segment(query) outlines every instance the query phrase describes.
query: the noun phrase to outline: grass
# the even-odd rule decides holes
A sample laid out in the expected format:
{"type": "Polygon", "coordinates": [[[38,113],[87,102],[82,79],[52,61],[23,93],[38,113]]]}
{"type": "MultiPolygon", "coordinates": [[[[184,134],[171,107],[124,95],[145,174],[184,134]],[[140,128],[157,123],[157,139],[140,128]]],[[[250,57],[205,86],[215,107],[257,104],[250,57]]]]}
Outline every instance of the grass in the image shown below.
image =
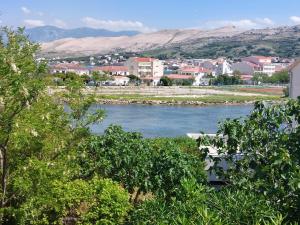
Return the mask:
{"type": "Polygon", "coordinates": [[[131,101],[135,101],[139,102],[146,101],[161,101],[173,103],[180,102],[182,103],[187,102],[195,102],[210,103],[214,104],[231,103],[243,103],[255,101],[279,101],[283,99],[279,96],[246,96],[224,95],[210,95],[198,97],[159,97],[150,96],[136,95],[97,95],[97,99],[100,100],[110,100],[131,101]]]}
{"type": "Polygon", "coordinates": [[[258,94],[271,95],[282,96],[284,95],[283,90],[285,88],[279,87],[261,86],[257,86],[239,85],[227,85],[225,86],[218,86],[200,87],[190,87],[192,88],[211,89],[228,91],[244,93],[251,93],[258,94]]]}

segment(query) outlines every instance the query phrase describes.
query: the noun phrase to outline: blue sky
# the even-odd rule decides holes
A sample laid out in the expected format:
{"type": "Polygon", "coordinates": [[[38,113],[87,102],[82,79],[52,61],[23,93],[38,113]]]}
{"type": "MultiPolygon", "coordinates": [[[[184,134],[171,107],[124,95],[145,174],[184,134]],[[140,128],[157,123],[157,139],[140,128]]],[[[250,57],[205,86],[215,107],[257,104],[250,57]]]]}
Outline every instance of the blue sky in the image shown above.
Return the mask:
{"type": "Polygon", "coordinates": [[[210,29],[229,25],[233,25],[245,29],[300,24],[300,0],[191,0],[0,0],[0,9],[1,13],[0,18],[1,25],[35,27],[33,26],[52,25],[64,28],[70,28],[87,26],[88,27],[109,29],[117,31],[120,30],[138,30],[142,32],[149,32],[162,29],[185,28],[197,28],[210,29]]]}

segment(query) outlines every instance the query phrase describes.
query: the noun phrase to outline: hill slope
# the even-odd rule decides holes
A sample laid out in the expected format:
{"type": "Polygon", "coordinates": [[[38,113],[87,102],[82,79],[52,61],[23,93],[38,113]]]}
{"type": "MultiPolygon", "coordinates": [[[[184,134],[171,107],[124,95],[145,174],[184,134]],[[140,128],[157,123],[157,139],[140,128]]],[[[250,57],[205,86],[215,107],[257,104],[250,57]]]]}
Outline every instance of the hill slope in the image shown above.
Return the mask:
{"type": "Polygon", "coordinates": [[[273,55],[277,55],[285,57],[294,57],[300,55],[300,26],[283,27],[268,29],[262,29],[246,31],[239,30],[234,27],[228,27],[212,30],[164,30],[153,33],[144,34],[140,34],[130,37],[126,36],[116,37],[102,37],[72,38],[64,39],[42,44],[43,55],[54,56],[80,56],[98,54],[104,54],[110,52],[133,52],[142,53],[150,56],[169,57],[179,54],[188,57],[215,57],[219,56],[234,57],[244,56],[252,54],[273,55]]]}

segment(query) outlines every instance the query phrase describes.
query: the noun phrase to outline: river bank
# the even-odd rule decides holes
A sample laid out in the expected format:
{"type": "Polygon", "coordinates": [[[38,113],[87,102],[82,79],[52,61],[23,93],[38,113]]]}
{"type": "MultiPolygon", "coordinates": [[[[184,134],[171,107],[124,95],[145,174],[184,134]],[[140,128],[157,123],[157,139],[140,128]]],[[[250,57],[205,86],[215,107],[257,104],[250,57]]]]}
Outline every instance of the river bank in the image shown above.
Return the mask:
{"type": "Polygon", "coordinates": [[[100,96],[96,96],[96,102],[100,104],[109,105],[113,104],[120,105],[138,104],[147,105],[170,105],[193,106],[199,106],[222,105],[252,105],[258,101],[267,101],[271,103],[277,103],[283,101],[283,99],[277,96],[239,96],[217,95],[212,95],[192,97],[167,97],[135,96],[129,95],[123,96],[116,95],[112,96],[108,95],[104,95],[100,96]]]}
{"type": "MultiPolygon", "coordinates": [[[[219,105],[249,105],[253,104],[257,101],[268,101],[272,103],[277,103],[283,101],[282,95],[279,95],[275,92],[266,92],[266,94],[261,94],[265,92],[253,93],[253,91],[257,89],[246,88],[250,92],[245,92],[245,89],[239,90],[223,90],[219,87],[200,87],[196,88],[186,87],[101,87],[97,88],[93,87],[88,87],[81,90],[85,95],[93,96],[99,104],[103,104],[108,105],[112,104],[123,105],[131,104],[152,105],[179,105],[196,106],[219,105]]],[[[65,87],[49,87],[49,94],[60,94],[65,91],[65,87]]]]}

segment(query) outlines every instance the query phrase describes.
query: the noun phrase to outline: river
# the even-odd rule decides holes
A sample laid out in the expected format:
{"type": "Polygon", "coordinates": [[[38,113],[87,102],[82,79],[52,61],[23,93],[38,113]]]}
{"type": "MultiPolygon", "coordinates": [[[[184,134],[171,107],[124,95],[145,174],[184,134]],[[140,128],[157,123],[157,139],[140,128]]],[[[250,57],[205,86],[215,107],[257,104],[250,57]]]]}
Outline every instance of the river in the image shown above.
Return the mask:
{"type": "Polygon", "coordinates": [[[92,125],[91,129],[93,133],[100,134],[111,124],[117,124],[122,126],[127,131],[132,131],[141,132],[146,137],[169,137],[184,136],[188,133],[198,133],[202,131],[206,133],[214,133],[217,131],[218,123],[223,121],[227,118],[240,118],[250,114],[253,107],[252,105],[235,105],[237,106],[227,105],[207,106],[203,107],[185,106],[139,105],[94,105],[91,110],[102,109],[106,110],[107,116],[103,122],[99,124],[92,125]]]}

